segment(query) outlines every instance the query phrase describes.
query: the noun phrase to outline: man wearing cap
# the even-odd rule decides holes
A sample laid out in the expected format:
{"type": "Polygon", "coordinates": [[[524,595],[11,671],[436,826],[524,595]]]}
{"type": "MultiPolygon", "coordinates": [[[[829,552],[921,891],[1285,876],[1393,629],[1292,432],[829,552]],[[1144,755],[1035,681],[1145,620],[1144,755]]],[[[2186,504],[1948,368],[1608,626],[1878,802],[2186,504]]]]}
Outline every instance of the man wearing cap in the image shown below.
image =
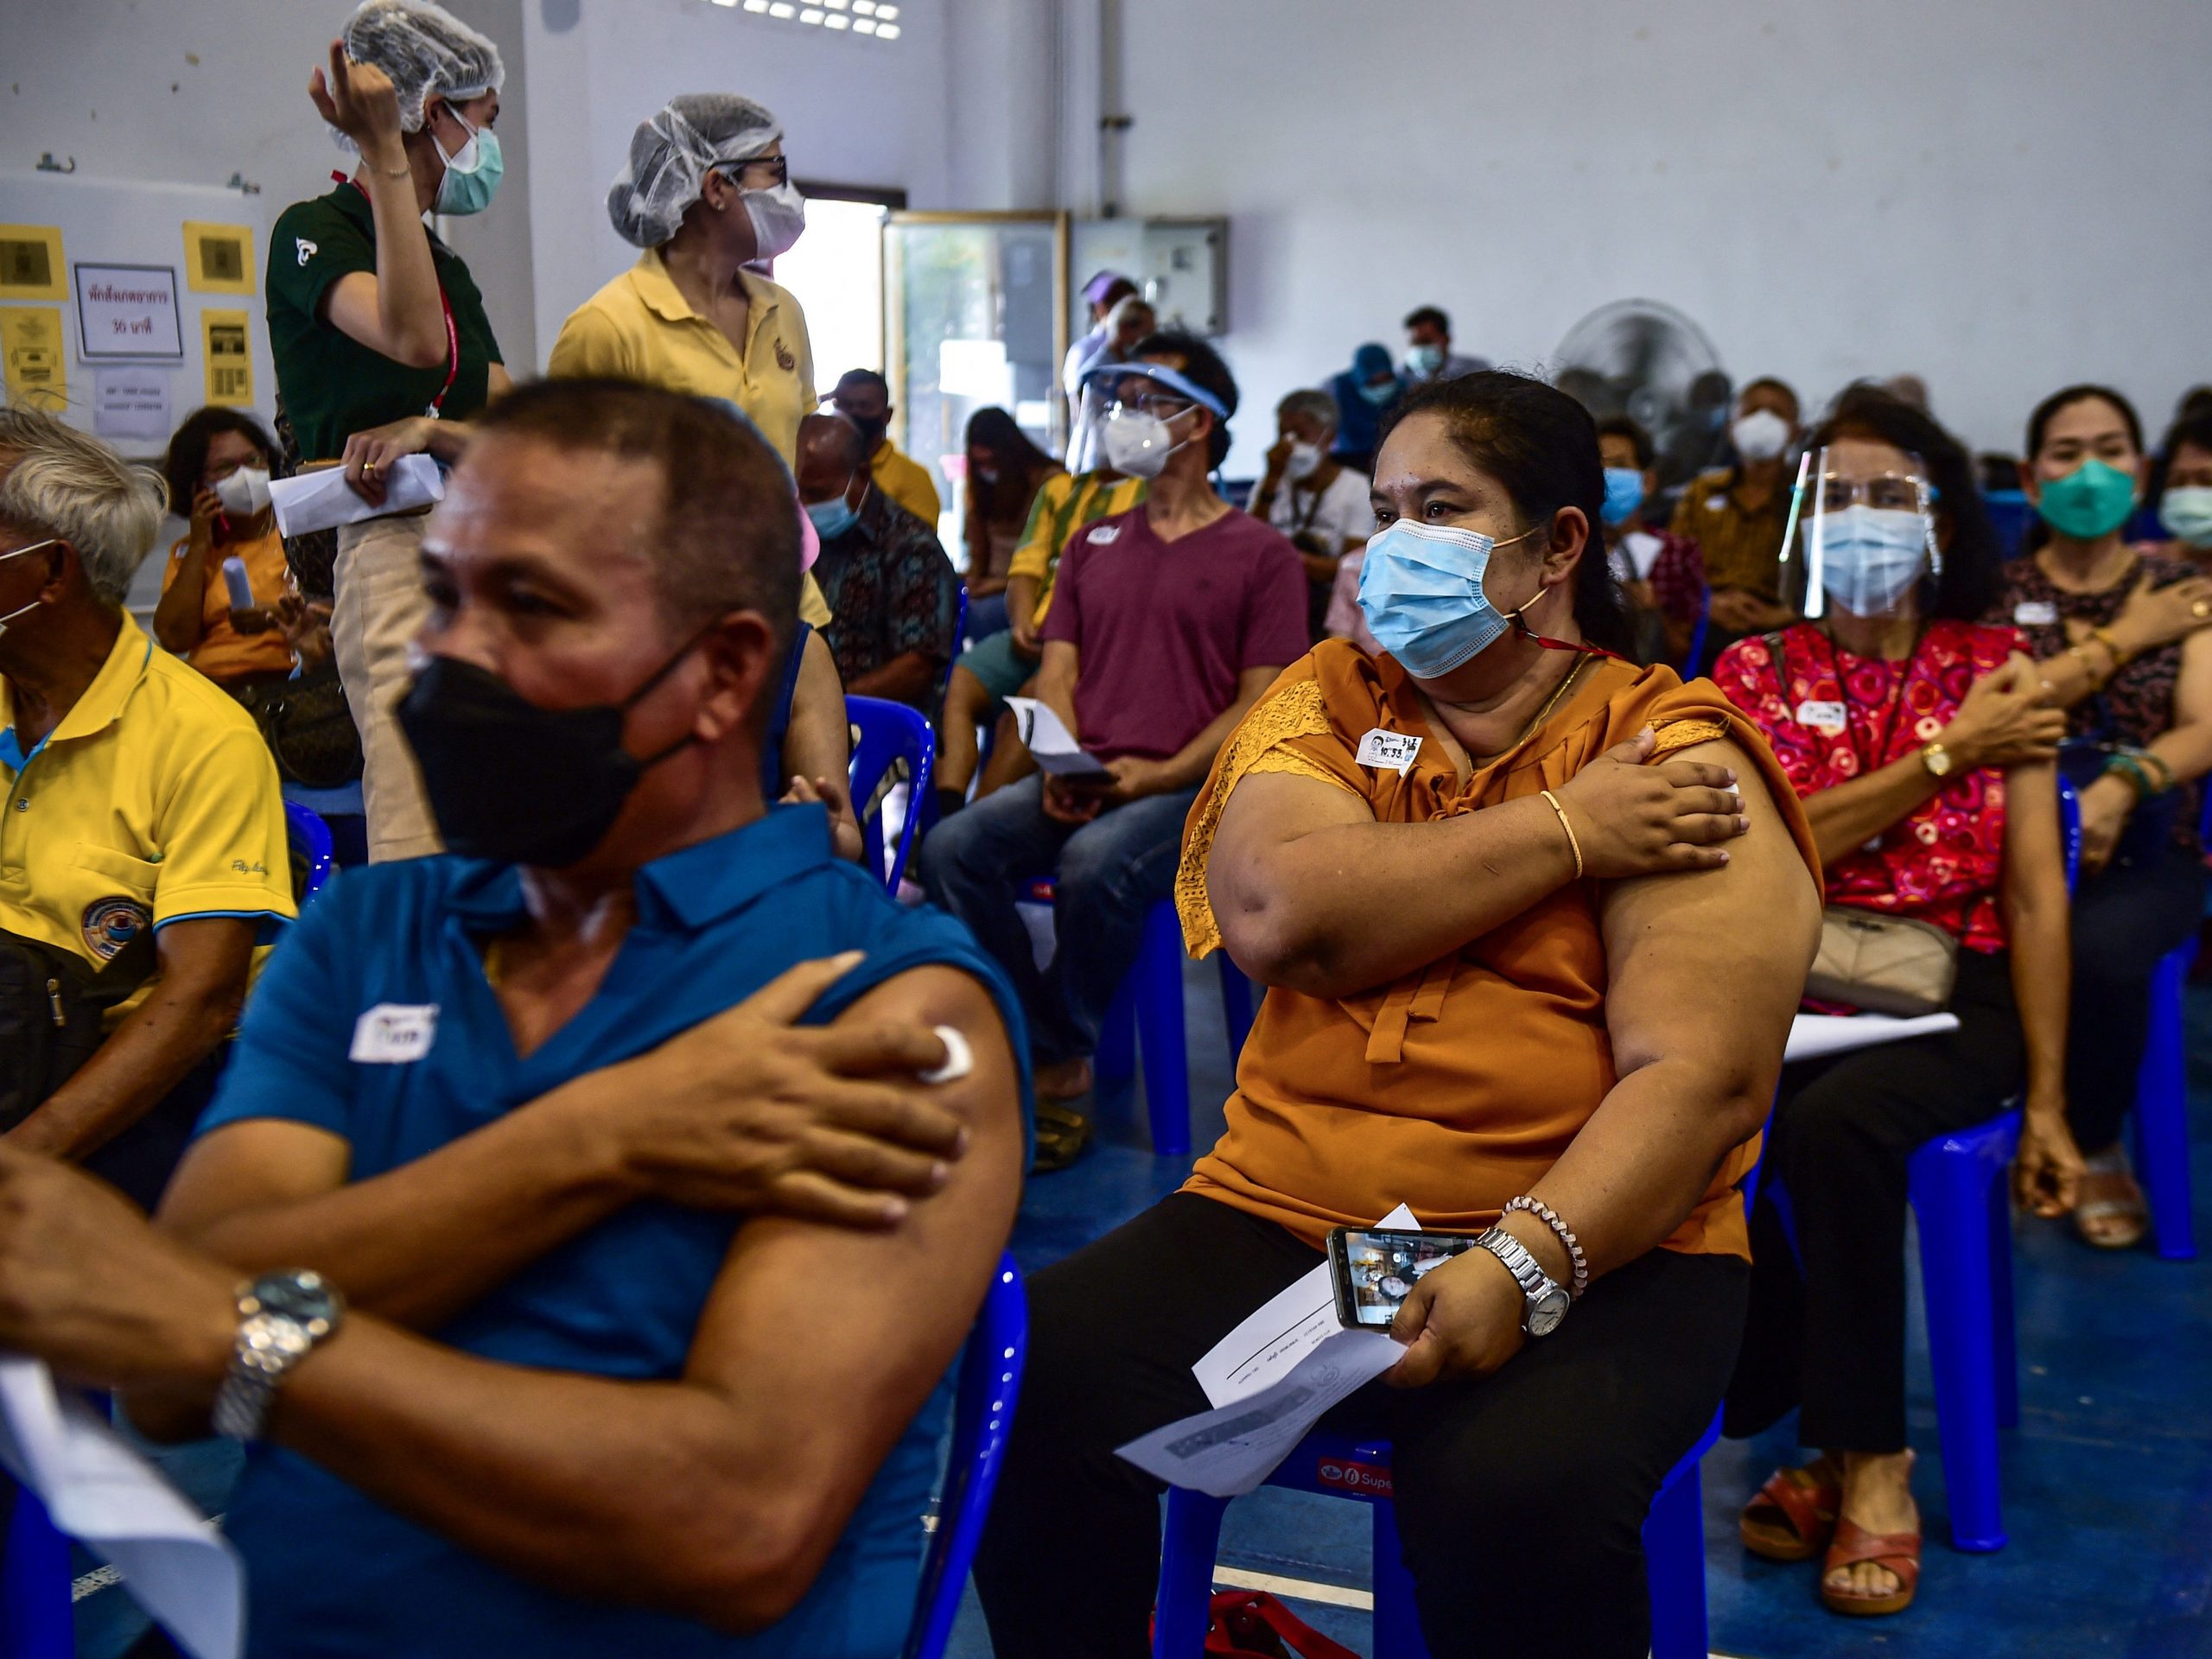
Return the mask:
{"type": "MultiPolygon", "coordinates": [[[[1164,332],[1138,344],[1133,362],[1094,371],[1108,399],[1102,444],[1117,471],[1150,481],[1145,505],[1098,521],[1071,542],[1062,557],[1046,620],[1036,695],[1103,769],[1087,777],[1049,772],[1001,788],[940,825],[922,844],[920,874],[931,899],[965,922],[1018,988],[1028,1018],[1040,1097],[1065,1103],[1089,1090],[1091,1055],[1106,1007],[1135,961],[1148,909],[1171,894],[1185,818],[1220,743],[1281,670],[1307,652],[1305,570],[1294,549],[1279,532],[1221,500],[1208,479],[1226,452],[1237,388],[1218,355],[1193,335],[1164,332]],[[1056,959],[1039,970],[1015,902],[1040,874],[1054,874],[1056,959]]],[[[1083,1150],[1088,1122],[1064,1108],[1039,1113],[1039,1167],[1063,1167],[1083,1150]]]]}
{"type": "Polygon", "coordinates": [[[1071,345],[1064,362],[1062,382],[1070,405],[1071,421],[1081,404],[1084,374],[1110,336],[1109,315],[1123,298],[1139,292],[1137,285],[1130,277],[1113,270],[1099,270],[1086,283],[1081,293],[1089,308],[1092,327],[1071,345]]]}

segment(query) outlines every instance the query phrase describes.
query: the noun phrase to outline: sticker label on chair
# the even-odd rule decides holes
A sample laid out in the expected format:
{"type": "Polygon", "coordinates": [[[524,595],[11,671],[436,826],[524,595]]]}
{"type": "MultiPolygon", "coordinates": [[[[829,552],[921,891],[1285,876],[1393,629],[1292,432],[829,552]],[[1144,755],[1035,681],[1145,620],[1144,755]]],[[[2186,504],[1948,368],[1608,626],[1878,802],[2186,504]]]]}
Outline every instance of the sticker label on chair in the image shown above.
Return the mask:
{"type": "Polygon", "coordinates": [[[1373,1499],[1389,1500],[1394,1497],[1393,1471],[1388,1465],[1324,1458],[1316,1466],[1316,1484],[1373,1499]]]}

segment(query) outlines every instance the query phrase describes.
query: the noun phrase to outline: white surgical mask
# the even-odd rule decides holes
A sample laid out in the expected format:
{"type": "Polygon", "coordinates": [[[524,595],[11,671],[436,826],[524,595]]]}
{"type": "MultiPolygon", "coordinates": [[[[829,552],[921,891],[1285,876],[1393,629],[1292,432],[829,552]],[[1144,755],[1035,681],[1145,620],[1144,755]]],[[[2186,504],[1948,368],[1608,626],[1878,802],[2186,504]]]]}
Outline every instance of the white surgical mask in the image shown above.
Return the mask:
{"type": "Polygon", "coordinates": [[[241,517],[252,517],[269,505],[271,499],[269,486],[270,474],[266,469],[242,466],[213,485],[213,493],[228,512],[241,517]]]}
{"type": "Polygon", "coordinates": [[[1771,461],[1781,455],[1790,438],[1790,423],[1771,410],[1757,410],[1737,419],[1731,429],[1731,439],[1738,454],[1746,461],[1761,462],[1771,461]]]}
{"type": "Polygon", "coordinates": [[[1285,475],[1292,482],[1303,482],[1318,470],[1323,460],[1323,452],[1318,445],[1294,441],[1285,463],[1285,475]]]}
{"type": "MultiPolygon", "coordinates": [[[[1116,404],[1109,413],[1102,430],[1102,443],[1108,463],[1116,471],[1129,476],[1149,480],[1160,476],[1173,450],[1182,446],[1172,438],[1169,421],[1130,406],[1116,404]]],[[[1185,410],[1172,418],[1178,419],[1192,411],[1185,410]]]]}
{"type": "Polygon", "coordinates": [[[771,260],[790,251],[805,229],[805,200],[796,186],[787,180],[770,189],[743,190],[741,198],[754,230],[757,258],[771,260]]]}

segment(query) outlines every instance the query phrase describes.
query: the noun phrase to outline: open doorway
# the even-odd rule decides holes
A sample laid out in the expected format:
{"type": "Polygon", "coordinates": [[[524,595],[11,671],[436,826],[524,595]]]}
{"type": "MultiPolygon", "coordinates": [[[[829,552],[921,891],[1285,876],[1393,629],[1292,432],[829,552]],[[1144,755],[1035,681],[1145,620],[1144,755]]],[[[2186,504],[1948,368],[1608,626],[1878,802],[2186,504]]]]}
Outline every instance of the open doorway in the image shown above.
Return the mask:
{"type": "Polygon", "coordinates": [[[905,193],[807,184],[801,187],[807,198],[806,232],[794,246],[773,263],[774,279],[796,295],[806,316],[818,388],[825,397],[841,374],[855,368],[884,372],[882,227],[892,210],[904,206],[905,193]]]}

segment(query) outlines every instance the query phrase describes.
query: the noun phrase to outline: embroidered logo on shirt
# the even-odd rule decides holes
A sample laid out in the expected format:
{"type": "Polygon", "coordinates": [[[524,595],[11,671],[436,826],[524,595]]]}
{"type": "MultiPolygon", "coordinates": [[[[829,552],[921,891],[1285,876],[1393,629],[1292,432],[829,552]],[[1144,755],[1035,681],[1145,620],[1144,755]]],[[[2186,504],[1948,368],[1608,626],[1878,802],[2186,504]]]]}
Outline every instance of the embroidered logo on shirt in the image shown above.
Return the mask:
{"type": "Polygon", "coordinates": [[[304,267],[319,251],[318,244],[303,238],[296,238],[296,246],[298,266],[304,267]]]}
{"type": "Polygon", "coordinates": [[[1109,544],[1118,537],[1121,531],[1117,525],[1105,524],[1097,527],[1090,531],[1086,540],[1096,544],[1109,544]]]}
{"type": "Polygon", "coordinates": [[[776,359],[780,369],[787,372],[796,370],[797,359],[779,336],[774,345],[776,359]]]}
{"type": "Polygon", "coordinates": [[[381,1003],[363,1013],[356,1021],[348,1058],[359,1064],[403,1064],[419,1059],[429,1052],[435,1035],[439,1006],[381,1003]]]}
{"type": "Polygon", "coordinates": [[[80,924],[82,935],[88,950],[103,963],[113,959],[147,926],[151,918],[143,906],[124,898],[109,898],[94,901],[84,910],[80,924]]]}

